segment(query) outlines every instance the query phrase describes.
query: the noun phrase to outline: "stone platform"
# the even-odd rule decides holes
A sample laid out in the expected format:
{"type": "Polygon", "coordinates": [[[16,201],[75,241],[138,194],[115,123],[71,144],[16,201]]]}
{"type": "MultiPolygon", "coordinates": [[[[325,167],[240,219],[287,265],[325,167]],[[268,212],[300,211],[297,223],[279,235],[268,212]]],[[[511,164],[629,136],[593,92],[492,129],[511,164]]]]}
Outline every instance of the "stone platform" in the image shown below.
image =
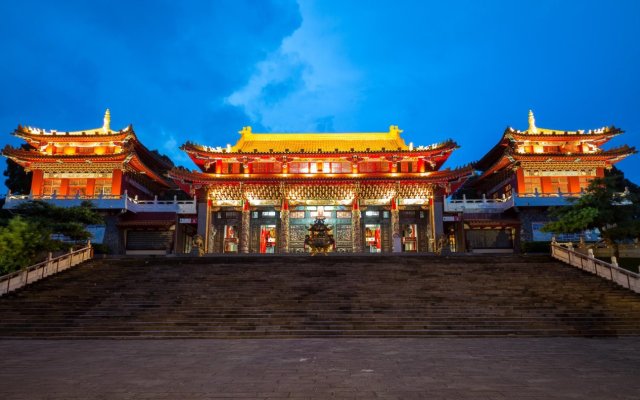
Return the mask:
{"type": "Polygon", "coordinates": [[[328,338],[323,339],[167,340],[1,340],[0,398],[5,400],[28,399],[74,400],[107,399],[443,399],[459,400],[498,399],[639,399],[640,342],[635,338],[588,339],[584,338],[346,339],[328,338]]]}
{"type": "Polygon", "coordinates": [[[129,258],[96,260],[33,284],[0,299],[0,399],[406,399],[638,399],[640,391],[640,296],[606,281],[543,256],[380,256],[280,257],[129,258]]]}

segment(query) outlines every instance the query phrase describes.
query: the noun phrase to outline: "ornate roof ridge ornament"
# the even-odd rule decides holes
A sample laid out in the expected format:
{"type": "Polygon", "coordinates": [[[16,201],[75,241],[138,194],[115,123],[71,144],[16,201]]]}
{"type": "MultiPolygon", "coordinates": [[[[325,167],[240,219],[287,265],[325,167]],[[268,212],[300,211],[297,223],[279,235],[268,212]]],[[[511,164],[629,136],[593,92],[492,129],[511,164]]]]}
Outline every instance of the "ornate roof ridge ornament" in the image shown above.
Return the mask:
{"type": "Polygon", "coordinates": [[[528,132],[530,134],[537,134],[538,132],[538,130],[535,124],[535,119],[533,111],[530,108],[528,116],[528,125],[529,123],[528,132]]]}
{"type": "Polygon", "coordinates": [[[109,108],[107,108],[105,112],[103,121],[103,125],[102,129],[104,133],[109,133],[110,129],[111,116],[109,108]]]}

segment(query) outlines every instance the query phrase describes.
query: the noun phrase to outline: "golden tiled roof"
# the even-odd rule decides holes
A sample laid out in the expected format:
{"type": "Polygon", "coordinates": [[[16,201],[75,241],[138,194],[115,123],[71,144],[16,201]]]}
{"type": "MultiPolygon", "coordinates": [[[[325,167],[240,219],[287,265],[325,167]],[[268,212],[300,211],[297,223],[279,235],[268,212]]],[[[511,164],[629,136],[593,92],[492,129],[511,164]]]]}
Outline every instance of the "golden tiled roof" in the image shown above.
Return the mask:
{"type": "Polygon", "coordinates": [[[230,148],[232,152],[254,153],[285,152],[316,152],[320,150],[324,152],[337,152],[360,151],[408,150],[409,147],[400,136],[401,130],[396,126],[391,126],[388,132],[362,133],[253,133],[250,127],[245,127],[240,131],[241,137],[237,143],[230,148]]]}

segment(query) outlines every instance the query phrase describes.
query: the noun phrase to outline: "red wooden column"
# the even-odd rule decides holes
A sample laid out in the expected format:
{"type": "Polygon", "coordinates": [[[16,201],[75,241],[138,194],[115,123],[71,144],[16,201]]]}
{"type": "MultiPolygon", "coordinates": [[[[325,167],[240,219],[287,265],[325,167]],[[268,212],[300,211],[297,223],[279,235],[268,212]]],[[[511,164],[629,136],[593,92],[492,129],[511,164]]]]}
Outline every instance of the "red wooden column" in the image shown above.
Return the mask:
{"type": "Polygon", "coordinates": [[[573,176],[568,178],[569,190],[570,193],[580,193],[580,188],[579,177],[575,176],[573,176]]]}
{"type": "Polygon", "coordinates": [[[89,178],[88,177],[86,186],[85,191],[86,196],[91,197],[94,195],[95,187],[95,178],[89,178]]]}
{"type": "Polygon", "coordinates": [[[519,193],[525,193],[525,186],[524,171],[521,167],[516,170],[516,181],[517,183],[516,188],[516,192],[519,193]]]}
{"type": "Polygon", "coordinates": [[[43,191],[43,181],[44,171],[40,170],[34,170],[32,173],[31,196],[41,196],[43,191]]]}
{"type": "Polygon", "coordinates": [[[115,196],[117,195],[121,195],[122,193],[122,185],[123,171],[119,169],[115,169],[114,171],[113,169],[111,194],[115,196]]]}
{"type": "Polygon", "coordinates": [[[57,193],[59,196],[63,196],[74,195],[75,197],[75,192],[74,194],[70,194],[69,191],[69,179],[67,178],[63,178],[65,179],[61,179],[61,184],[59,192],[57,193]]]}
{"type": "Polygon", "coordinates": [[[555,193],[554,192],[551,183],[551,177],[541,177],[541,189],[542,193],[547,194],[555,193]]]}

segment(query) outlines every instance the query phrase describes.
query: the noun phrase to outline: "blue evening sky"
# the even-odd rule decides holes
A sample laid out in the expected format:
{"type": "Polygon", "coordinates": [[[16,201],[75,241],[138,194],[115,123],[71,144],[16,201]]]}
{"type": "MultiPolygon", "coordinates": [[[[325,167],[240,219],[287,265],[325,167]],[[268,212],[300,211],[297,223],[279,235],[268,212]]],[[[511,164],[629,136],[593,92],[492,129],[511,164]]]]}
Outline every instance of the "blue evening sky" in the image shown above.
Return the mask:
{"type": "MultiPolygon", "coordinates": [[[[0,1],[0,143],[21,143],[8,134],[19,124],[64,131],[100,127],[105,108],[110,107],[114,130],[132,123],[143,143],[170,156],[176,163],[196,168],[178,148],[187,140],[218,147],[235,142],[242,125],[253,125],[254,131],[279,132],[322,131],[386,131],[391,124],[399,125],[407,142],[427,145],[453,137],[461,146],[444,166],[453,168],[481,158],[498,140],[507,125],[526,130],[528,109],[534,109],[538,126],[562,130],[591,129],[614,124],[627,132],[605,146],[626,144],[640,147],[640,1],[355,1],[337,0],[99,1],[0,1]]],[[[640,155],[636,155],[618,164],[632,181],[640,182],[640,155]]]]}

